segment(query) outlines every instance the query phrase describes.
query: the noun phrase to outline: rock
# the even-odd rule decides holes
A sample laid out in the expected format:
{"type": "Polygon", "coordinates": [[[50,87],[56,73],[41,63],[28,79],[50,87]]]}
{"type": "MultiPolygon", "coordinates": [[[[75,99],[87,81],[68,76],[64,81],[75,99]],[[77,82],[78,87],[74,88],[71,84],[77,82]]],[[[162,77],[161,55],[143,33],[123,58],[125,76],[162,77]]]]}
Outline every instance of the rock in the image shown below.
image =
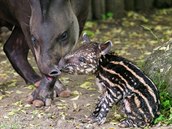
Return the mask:
{"type": "Polygon", "coordinates": [[[159,82],[163,82],[163,81],[167,84],[166,87],[164,87],[171,95],[172,96],[172,64],[172,40],[169,41],[165,43],[161,46],[155,49],[153,53],[146,59],[144,68],[144,72],[152,79],[159,82]]]}

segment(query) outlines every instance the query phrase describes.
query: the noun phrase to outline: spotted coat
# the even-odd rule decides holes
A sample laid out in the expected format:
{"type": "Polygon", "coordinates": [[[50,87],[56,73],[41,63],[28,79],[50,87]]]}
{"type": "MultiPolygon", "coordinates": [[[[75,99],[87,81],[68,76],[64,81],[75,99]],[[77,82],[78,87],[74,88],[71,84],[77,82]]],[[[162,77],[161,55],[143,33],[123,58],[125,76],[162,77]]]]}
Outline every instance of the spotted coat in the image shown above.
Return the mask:
{"type": "Polygon", "coordinates": [[[119,104],[121,107],[121,112],[125,114],[127,117],[119,123],[119,127],[143,127],[147,125],[151,124],[154,119],[158,115],[160,102],[159,97],[158,90],[154,83],[135,65],[133,63],[126,59],[110,52],[110,49],[112,44],[110,41],[105,43],[100,43],[92,42],[88,44],[84,44],[72,53],[65,56],[62,61],[64,66],[62,71],[73,74],[75,73],[80,74],[85,74],[92,73],[96,75],[96,84],[101,92],[101,96],[98,102],[94,112],[92,114],[91,121],[99,124],[103,124],[106,120],[107,113],[108,113],[110,108],[115,104],[119,104]]]}

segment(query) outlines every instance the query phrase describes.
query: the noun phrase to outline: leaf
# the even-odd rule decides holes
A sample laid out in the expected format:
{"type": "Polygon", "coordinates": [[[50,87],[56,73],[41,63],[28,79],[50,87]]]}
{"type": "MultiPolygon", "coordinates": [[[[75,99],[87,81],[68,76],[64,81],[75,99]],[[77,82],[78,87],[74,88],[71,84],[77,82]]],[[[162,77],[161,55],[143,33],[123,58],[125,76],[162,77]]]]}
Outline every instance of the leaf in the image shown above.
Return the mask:
{"type": "Polygon", "coordinates": [[[22,111],[25,115],[26,113],[26,111],[25,110],[21,110],[21,113],[22,111]]]}
{"type": "Polygon", "coordinates": [[[170,120],[172,120],[172,114],[170,114],[169,119],[170,120]]]}
{"type": "Polygon", "coordinates": [[[10,112],[9,111],[8,116],[12,116],[16,114],[16,111],[14,110],[10,112]]]}
{"type": "Polygon", "coordinates": [[[90,88],[91,84],[92,83],[87,81],[85,82],[84,83],[80,85],[80,87],[86,89],[90,88]]]}
{"type": "Polygon", "coordinates": [[[92,105],[89,103],[87,104],[83,107],[88,107],[92,105]]]}
{"type": "Polygon", "coordinates": [[[68,84],[70,81],[71,80],[67,77],[61,77],[60,80],[61,81],[65,84],[68,84]]]}
{"type": "Polygon", "coordinates": [[[88,90],[96,90],[96,89],[91,87],[92,85],[92,83],[87,81],[85,82],[84,83],[80,85],[80,87],[88,90]]]}
{"type": "Polygon", "coordinates": [[[165,119],[164,115],[160,115],[159,117],[154,120],[155,125],[156,124],[160,122],[161,121],[165,120],[165,119]]]}
{"type": "Polygon", "coordinates": [[[66,113],[64,112],[59,112],[59,114],[62,118],[64,121],[66,118],[66,113]]]}
{"type": "Polygon", "coordinates": [[[17,82],[17,80],[16,80],[12,82],[10,82],[12,83],[7,86],[11,87],[15,87],[17,82]]]}
{"type": "Polygon", "coordinates": [[[79,95],[69,100],[74,100],[72,101],[77,100],[78,100],[80,96],[79,95]]]}
{"type": "Polygon", "coordinates": [[[66,103],[58,103],[57,106],[58,109],[66,109],[67,107],[66,103]]]}
{"type": "Polygon", "coordinates": [[[78,106],[77,105],[74,101],[73,103],[73,107],[75,111],[76,110],[78,106]]]}
{"type": "Polygon", "coordinates": [[[10,118],[6,115],[4,116],[3,117],[3,118],[8,119],[10,118]]]}
{"type": "Polygon", "coordinates": [[[34,115],[38,114],[40,112],[37,110],[33,110],[32,113],[34,115]]]}
{"type": "Polygon", "coordinates": [[[1,95],[0,98],[1,101],[5,96],[6,95],[1,95]]]}
{"type": "Polygon", "coordinates": [[[25,88],[32,90],[36,88],[35,87],[34,85],[29,85],[25,88]]]}
{"type": "Polygon", "coordinates": [[[154,29],[158,31],[161,31],[162,30],[162,26],[158,25],[154,28],[154,29]]]}
{"type": "Polygon", "coordinates": [[[64,103],[67,101],[61,99],[60,101],[64,103]]]}
{"type": "Polygon", "coordinates": [[[76,91],[78,90],[76,90],[72,92],[72,96],[76,96],[77,94],[77,96],[82,94],[83,93],[76,91]]]}
{"type": "Polygon", "coordinates": [[[14,103],[13,104],[13,105],[18,106],[22,105],[22,101],[18,101],[14,103]]]}
{"type": "Polygon", "coordinates": [[[171,107],[170,102],[169,100],[165,100],[162,104],[165,108],[170,108],[171,107]]]}
{"type": "Polygon", "coordinates": [[[25,108],[28,108],[32,106],[29,104],[24,105],[25,108]]]}
{"type": "Polygon", "coordinates": [[[7,94],[10,94],[14,92],[15,91],[6,91],[7,94]]]}
{"type": "Polygon", "coordinates": [[[18,94],[22,94],[23,92],[19,90],[17,90],[16,93],[18,94]]]}

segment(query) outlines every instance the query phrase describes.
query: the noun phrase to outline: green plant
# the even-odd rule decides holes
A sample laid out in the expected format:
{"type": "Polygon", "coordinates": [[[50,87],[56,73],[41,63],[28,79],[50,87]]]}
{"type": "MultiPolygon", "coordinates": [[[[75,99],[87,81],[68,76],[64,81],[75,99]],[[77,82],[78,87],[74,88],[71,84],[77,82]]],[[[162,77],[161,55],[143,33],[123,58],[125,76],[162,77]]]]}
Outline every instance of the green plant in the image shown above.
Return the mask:
{"type": "Polygon", "coordinates": [[[102,20],[109,20],[113,19],[113,13],[111,12],[109,12],[102,15],[102,20]]]}
{"type": "Polygon", "coordinates": [[[158,117],[154,120],[154,124],[161,123],[159,124],[164,124],[169,125],[167,124],[172,124],[172,98],[169,93],[168,93],[166,89],[167,85],[167,84],[163,79],[162,81],[162,76],[159,75],[161,74],[157,74],[156,79],[154,81],[155,83],[158,87],[160,94],[160,99],[161,103],[160,110],[161,108],[160,113],[159,117],[158,117]]]}

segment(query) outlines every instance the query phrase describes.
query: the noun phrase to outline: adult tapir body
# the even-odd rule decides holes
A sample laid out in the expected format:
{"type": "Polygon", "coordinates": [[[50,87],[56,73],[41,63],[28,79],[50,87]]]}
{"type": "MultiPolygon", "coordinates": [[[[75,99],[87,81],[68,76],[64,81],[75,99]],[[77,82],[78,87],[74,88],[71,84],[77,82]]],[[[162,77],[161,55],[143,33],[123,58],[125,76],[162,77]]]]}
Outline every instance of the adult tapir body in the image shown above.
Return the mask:
{"type": "Polygon", "coordinates": [[[55,79],[60,72],[58,68],[58,62],[62,56],[70,51],[77,41],[80,34],[82,30],[87,17],[88,11],[88,0],[16,0],[0,0],[0,27],[5,26],[12,30],[12,33],[7,41],[4,46],[4,50],[9,60],[14,68],[24,80],[28,83],[39,84],[38,88],[33,92],[31,101],[38,100],[38,99],[46,103],[46,99],[52,99],[53,91],[53,86],[55,83],[56,79],[55,79]],[[39,69],[42,75],[42,78],[36,73],[28,62],[27,57],[29,49],[31,50],[34,56],[39,69]]]}

